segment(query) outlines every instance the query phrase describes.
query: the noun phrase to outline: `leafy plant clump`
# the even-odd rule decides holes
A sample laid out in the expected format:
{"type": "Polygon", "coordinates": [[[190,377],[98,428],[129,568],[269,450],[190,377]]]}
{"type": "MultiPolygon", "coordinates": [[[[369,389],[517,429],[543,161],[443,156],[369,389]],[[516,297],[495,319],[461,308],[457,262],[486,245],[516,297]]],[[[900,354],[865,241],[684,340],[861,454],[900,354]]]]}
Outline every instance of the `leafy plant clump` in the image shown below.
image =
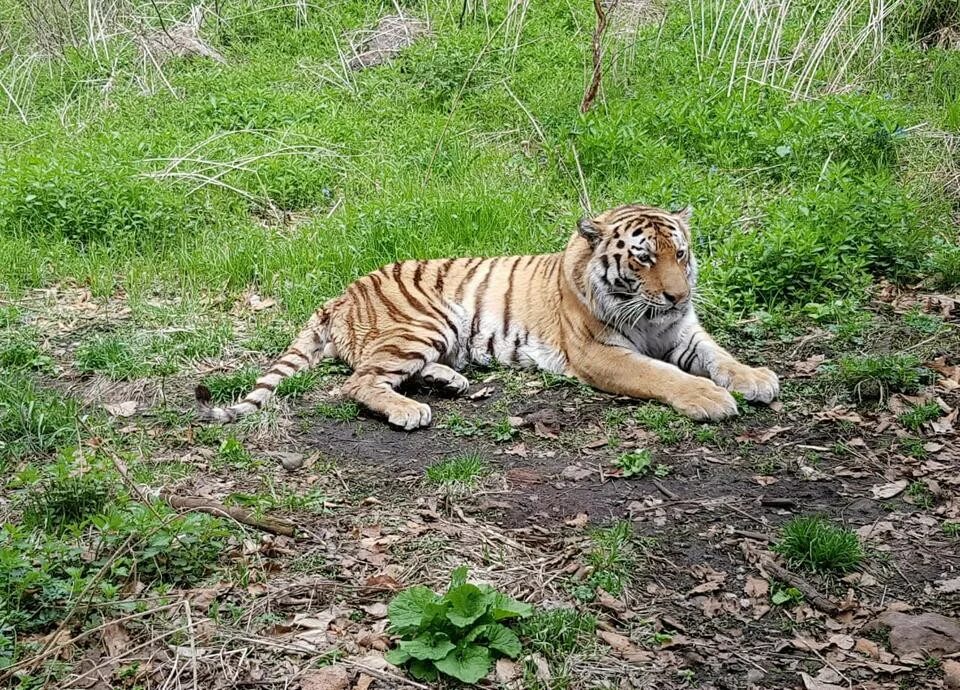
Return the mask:
{"type": "Polygon", "coordinates": [[[915,432],[919,432],[924,423],[935,420],[941,416],[942,411],[937,403],[933,402],[927,402],[922,404],[913,406],[899,415],[898,420],[907,428],[915,432]]]}
{"type": "Polygon", "coordinates": [[[652,456],[649,450],[642,449],[622,454],[614,461],[615,466],[621,470],[623,477],[627,478],[635,476],[642,476],[648,473],[652,468],[652,456]]]}
{"type": "Polygon", "coordinates": [[[893,354],[889,355],[847,356],[840,359],[834,370],[834,378],[859,399],[881,399],[891,392],[911,393],[917,391],[926,378],[926,374],[918,359],[913,355],[893,354]]]}
{"type": "Polygon", "coordinates": [[[512,599],[489,586],[467,583],[467,567],[461,567],[453,572],[450,585],[445,594],[439,595],[423,586],[409,588],[396,596],[388,607],[391,632],[401,637],[398,646],[387,654],[387,660],[396,665],[407,665],[411,674],[419,680],[433,682],[442,674],[466,683],[475,683],[488,674],[495,656],[518,657],[522,650],[519,637],[503,622],[530,616],[533,610],[530,605],[512,599]]]}
{"type": "Polygon", "coordinates": [[[791,520],[782,528],[779,541],[774,545],[774,550],[785,556],[792,565],[806,568],[815,571],[844,573],[854,569],[860,563],[864,554],[858,536],[850,530],[832,524],[824,518],[815,516],[800,516],[791,520]]]}
{"type": "Polygon", "coordinates": [[[426,476],[429,481],[436,484],[458,484],[466,486],[472,486],[481,477],[489,472],[488,462],[481,456],[473,452],[444,459],[428,467],[426,471],[426,476]]]}
{"type": "Polygon", "coordinates": [[[43,529],[48,532],[59,533],[67,526],[80,524],[92,516],[100,514],[110,502],[112,493],[110,485],[99,478],[88,474],[77,476],[57,476],[32,491],[23,512],[23,522],[27,527],[43,529]]]}

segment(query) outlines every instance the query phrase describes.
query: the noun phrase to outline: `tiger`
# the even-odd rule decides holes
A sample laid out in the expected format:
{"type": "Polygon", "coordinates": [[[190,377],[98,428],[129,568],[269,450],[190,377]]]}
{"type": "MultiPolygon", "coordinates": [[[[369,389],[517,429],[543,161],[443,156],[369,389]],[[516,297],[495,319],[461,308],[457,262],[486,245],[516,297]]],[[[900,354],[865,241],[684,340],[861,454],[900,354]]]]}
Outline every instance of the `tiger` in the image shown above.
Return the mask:
{"type": "Polygon", "coordinates": [[[691,243],[690,210],[672,211],[631,203],[580,219],[563,252],[488,258],[472,257],[403,261],[386,265],[352,283],[343,293],[316,310],[288,349],[258,378],[251,392],[231,407],[212,407],[210,392],[201,384],[195,391],[202,420],[228,422],[263,408],[282,380],[325,359],[339,358],[353,370],[342,386],[342,393],[400,429],[411,430],[431,425],[431,407],[402,393],[405,382],[456,395],[466,393],[470,381],[460,372],[466,365],[520,367],[573,377],[601,391],[636,399],[660,401],[696,421],[717,421],[739,414],[734,391],[750,402],[769,403],[779,395],[779,378],[769,368],[744,365],[715,341],[701,325],[693,305],[698,273],[691,243]]]}

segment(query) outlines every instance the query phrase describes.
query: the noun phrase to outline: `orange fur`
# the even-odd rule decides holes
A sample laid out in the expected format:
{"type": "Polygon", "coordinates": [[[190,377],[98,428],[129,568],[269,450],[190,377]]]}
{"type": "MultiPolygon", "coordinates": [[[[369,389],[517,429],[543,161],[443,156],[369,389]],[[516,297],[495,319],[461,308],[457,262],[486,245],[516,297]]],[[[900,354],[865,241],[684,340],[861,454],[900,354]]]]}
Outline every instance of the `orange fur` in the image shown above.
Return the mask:
{"type": "Polygon", "coordinates": [[[400,384],[413,378],[456,394],[466,391],[469,382],[457,371],[468,364],[499,363],[572,375],[599,389],[636,398],[660,400],[694,419],[719,419],[736,414],[737,406],[729,391],[738,391],[750,400],[768,402],[778,395],[779,383],[773,371],[745,366],[712,340],[698,323],[692,304],[697,271],[689,243],[688,214],[634,205],[612,209],[593,219],[582,220],[563,253],[542,255],[409,261],[389,265],[359,279],[316,312],[286,353],[258,380],[255,389],[238,404],[223,409],[208,406],[208,394],[197,388],[203,417],[227,422],[261,407],[283,378],[315,364],[321,357],[339,357],[354,370],[343,387],[345,393],[401,428],[412,429],[430,424],[431,408],[396,391],[400,384]]]}

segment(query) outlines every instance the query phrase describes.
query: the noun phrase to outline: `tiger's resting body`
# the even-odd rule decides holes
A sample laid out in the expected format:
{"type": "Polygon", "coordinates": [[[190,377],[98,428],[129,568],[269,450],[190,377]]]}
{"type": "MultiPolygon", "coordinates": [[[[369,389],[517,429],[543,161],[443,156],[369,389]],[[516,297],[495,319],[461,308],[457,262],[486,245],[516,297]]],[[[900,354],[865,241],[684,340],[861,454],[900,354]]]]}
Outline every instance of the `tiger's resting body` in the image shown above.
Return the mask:
{"type": "Polygon", "coordinates": [[[469,381],[457,371],[469,363],[485,365],[495,362],[574,376],[603,391],[643,399],[655,399],[696,420],[718,420],[738,413],[732,390],[752,401],[771,402],[779,392],[778,378],[770,369],[745,366],[717,344],[699,324],[692,302],[697,273],[690,245],[689,215],[630,204],[582,221],[563,252],[543,255],[410,261],[391,264],[358,280],[316,312],[288,350],[258,380],[253,391],[233,407],[210,407],[208,392],[198,386],[201,415],[208,420],[230,421],[260,408],[270,398],[281,380],[326,358],[340,357],[354,370],[343,386],[344,393],[399,427],[410,430],[431,423],[431,409],[396,390],[410,379],[457,394],[467,391],[469,381]]]}

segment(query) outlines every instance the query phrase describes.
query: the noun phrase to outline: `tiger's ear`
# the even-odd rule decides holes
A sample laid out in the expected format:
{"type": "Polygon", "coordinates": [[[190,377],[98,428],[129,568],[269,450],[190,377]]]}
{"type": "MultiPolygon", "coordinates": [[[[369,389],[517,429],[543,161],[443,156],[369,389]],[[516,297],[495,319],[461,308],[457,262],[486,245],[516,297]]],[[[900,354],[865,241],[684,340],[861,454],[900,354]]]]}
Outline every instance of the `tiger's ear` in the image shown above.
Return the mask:
{"type": "Polygon", "coordinates": [[[692,207],[688,205],[683,208],[674,214],[683,221],[688,223],[692,219],[693,211],[692,207]]]}
{"type": "Polygon", "coordinates": [[[591,247],[595,247],[599,241],[601,236],[600,230],[594,222],[594,221],[588,218],[581,218],[577,225],[579,234],[587,240],[591,247]]]}

